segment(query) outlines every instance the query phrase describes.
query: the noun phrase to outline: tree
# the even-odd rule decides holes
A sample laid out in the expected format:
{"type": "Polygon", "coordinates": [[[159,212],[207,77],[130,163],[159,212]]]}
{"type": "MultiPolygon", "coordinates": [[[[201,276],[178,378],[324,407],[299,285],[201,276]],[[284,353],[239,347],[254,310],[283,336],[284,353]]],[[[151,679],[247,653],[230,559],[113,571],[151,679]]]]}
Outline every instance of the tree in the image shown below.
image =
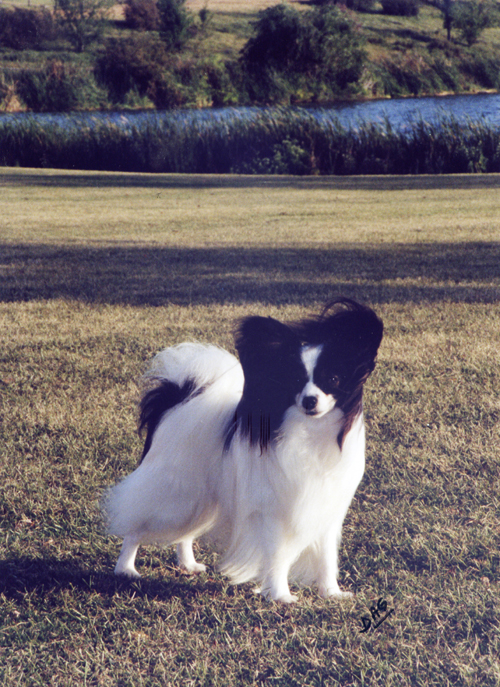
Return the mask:
{"type": "Polygon", "coordinates": [[[103,50],[96,61],[95,74],[98,81],[108,89],[109,95],[114,102],[122,102],[126,94],[132,89],[136,89],[140,97],[153,96],[161,84],[168,66],[168,56],[165,46],[158,38],[148,35],[140,34],[125,39],[121,38],[110,38],[106,43],[103,50]]]}
{"type": "Polygon", "coordinates": [[[383,14],[395,16],[418,16],[420,7],[420,0],[381,0],[383,14]]]}
{"type": "Polygon", "coordinates": [[[451,41],[451,30],[454,25],[457,28],[462,38],[470,45],[477,41],[480,34],[484,29],[497,24],[498,20],[498,10],[496,4],[487,0],[420,0],[425,4],[434,7],[443,13],[444,28],[447,30],[447,39],[451,41]]]}
{"type": "Polygon", "coordinates": [[[478,0],[457,0],[454,4],[452,10],[452,16],[453,24],[457,29],[461,38],[470,46],[476,43],[484,29],[491,27],[497,23],[496,10],[490,2],[478,0]]]}
{"type": "Polygon", "coordinates": [[[453,21],[452,16],[452,8],[455,0],[422,0],[424,4],[434,7],[440,11],[443,15],[443,25],[447,32],[447,37],[448,41],[451,40],[451,29],[453,21]]]}
{"type": "Polygon", "coordinates": [[[83,52],[88,45],[100,37],[107,19],[107,12],[113,3],[113,0],[55,0],[54,11],[56,19],[64,34],[77,52],[83,52]]]}
{"type": "Polygon", "coordinates": [[[366,54],[363,48],[361,35],[357,30],[349,14],[340,7],[328,5],[326,7],[313,10],[310,16],[310,26],[307,47],[303,57],[305,64],[310,64],[312,69],[307,70],[326,82],[336,84],[337,90],[345,90],[348,85],[357,82],[361,75],[366,54]]]}
{"type": "Polygon", "coordinates": [[[158,0],[157,4],[160,17],[160,37],[168,49],[180,46],[187,39],[189,29],[193,22],[191,16],[184,8],[185,0],[158,0]]]}
{"type": "Polygon", "coordinates": [[[255,35],[248,41],[243,50],[242,56],[245,63],[253,71],[276,69],[282,71],[287,69],[297,62],[302,51],[303,35],[302,21],[301,16],[297,10],[286,4],[278,4],[260,12],[255,28],[255,35]]]}

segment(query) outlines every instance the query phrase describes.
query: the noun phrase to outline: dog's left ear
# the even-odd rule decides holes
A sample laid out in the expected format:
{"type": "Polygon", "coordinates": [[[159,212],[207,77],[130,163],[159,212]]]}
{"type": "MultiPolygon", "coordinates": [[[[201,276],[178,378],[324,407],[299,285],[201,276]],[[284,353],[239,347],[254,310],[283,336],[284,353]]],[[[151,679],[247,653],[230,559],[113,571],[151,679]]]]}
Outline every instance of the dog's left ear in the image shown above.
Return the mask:
{"type": "Polygon", "coordinates": [[[383,337],[383,321],[377,316],[373,310],[367,308],[364,312],[357,313],[357,322],[355,317],[354,327],[357,334],[358,340],[361,348],[368,351],[371,356],[375,358],[383,337]]]}

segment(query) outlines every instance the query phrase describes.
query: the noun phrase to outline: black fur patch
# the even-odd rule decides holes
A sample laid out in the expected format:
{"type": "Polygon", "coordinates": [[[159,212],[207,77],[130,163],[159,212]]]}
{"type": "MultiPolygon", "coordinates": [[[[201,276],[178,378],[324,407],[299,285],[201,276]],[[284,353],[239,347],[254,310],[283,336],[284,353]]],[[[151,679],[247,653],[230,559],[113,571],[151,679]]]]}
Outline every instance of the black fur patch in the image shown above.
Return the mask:
{"type": "Polygon", "coordinates": [[[306,371],[300,357],[300,340],[288,326],[272,318],[256,317],[249,317],[242,322],[236,337],[236,345],[245,377],[244,391],[233,420],[228,429],[225,445],[228,448],[238,427],[252,445],[258,444],[263,452],[275,437],[282,423],[285,412],[295,401],[296,395],[300,392],[307,380],[306,371]]]}
{"type": "Polygon", "coordinates": [[[195,395],[202,392],[203,388],[196,389],[194,380],[190,379],[186,380],[181,386],[168,380],[162,379],[157,381],[157,385],[147,391],[143,396],[140,403],[139,434],[142,434],[143,430],[147,430],[146,438],[140,462],[142,461],[149,451],[151,446],[154,434],[162,418],[167,411],[191,398],[195,395]]]}

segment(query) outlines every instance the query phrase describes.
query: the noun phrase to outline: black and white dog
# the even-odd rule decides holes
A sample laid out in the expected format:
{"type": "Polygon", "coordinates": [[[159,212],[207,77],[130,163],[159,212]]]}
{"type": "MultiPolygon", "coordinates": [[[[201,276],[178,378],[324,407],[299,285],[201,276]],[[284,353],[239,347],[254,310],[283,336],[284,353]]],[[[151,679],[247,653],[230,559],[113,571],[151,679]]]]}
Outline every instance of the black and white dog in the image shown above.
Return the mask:
{"type": "Polygon", "coordinates": [[[362,405],[363,386],[374,367],[383,332],[383,324],[372,309],[345,298],[331,302],[319,317],[286,324],[271,318],[250,317],[242,321],[235,339],[240,360],[219,347],[188,342],[164,350],[156,357],[148,377],[155,382],[142,398],[140,424],[147,432],[142,461],[135,471],[109,491],[106,501],[109,532],[125,539],[114,572],[132,577],[139,576],[133,564],[140,544],[177,544],[178,562],[188,572],[200,572],[206,568],[195,561],[192,546],[194,539],[210,531],[225,551],[220,568],[236,583],[256,580],[263,595],[286,603],[297,599],[289,591],[288,576],[303,584],[316,584],[322,596],[342,596],[337,582],[339,549],[343,520],[364,472],[365,436],[362,405]]]}

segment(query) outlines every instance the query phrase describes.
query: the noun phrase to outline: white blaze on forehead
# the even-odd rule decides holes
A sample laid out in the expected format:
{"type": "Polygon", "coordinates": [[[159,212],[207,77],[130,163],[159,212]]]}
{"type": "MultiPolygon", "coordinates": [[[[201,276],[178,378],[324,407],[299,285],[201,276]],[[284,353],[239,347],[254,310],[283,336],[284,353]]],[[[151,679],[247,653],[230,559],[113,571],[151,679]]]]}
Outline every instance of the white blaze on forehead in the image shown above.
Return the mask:
{"type": "Polygon", "coordinates": [[[305,366],[309,381],[312,381],[314,370],[318,359],[323,347],[322,344],[318,346],[307,346],[303,347],[301,354],[301,358],[304,365],[305,366]]]}
{"type": "Polygon", "coordinates": [[[314,371],[322,351],[323,345],[317,346],[304,346],[301,352],[301,359],[307,372],[308,380],[301,393],[296,396],[296,403],[302,413],[319,419],[335,407],[335,400],[333,396],[322,391],[313,381],[314,371]],[[316,402],[311,406],[308,402],[304,408],[304,399],[311,396],[316,402]]]}

